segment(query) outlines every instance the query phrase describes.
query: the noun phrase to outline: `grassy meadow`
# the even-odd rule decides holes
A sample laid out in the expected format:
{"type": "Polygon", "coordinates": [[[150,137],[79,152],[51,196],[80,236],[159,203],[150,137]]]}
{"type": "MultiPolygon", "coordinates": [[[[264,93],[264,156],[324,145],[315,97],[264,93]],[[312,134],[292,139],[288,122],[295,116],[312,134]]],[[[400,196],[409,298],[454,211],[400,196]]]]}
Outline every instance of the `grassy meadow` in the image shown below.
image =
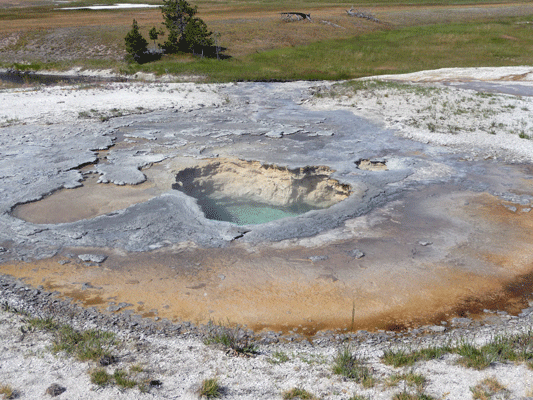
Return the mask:
{"type": "MultiPolygon", "coordinates": [[[[159,61],[141,65],[125,63],[124,37],[136,18],[146,39],[152,26],[159,27],[162,21],[159,9],[139,9],[94,11],[86,10],[66,11],[39,0],[23,0],[14,5],[8,0],[0,0],[0,66],[31,69],[110,68],[118,72],[133,73],[139,71],[177,74],[200,77],[206,81],[272,80],[334,80],[447,67],[498,66],[533,64],[533,3],[524,2],[458,1],[454,2],[421,0],[391,2],[380,0],[370,2],[363,0],[354,5],[355,9],[378,18],[379,22],[348,16],[346,12],[353,4],[344,1],[282,2],[278,0],[253,1],[249,0],[224,1],[202,0],[190,3],[199,5],[199,16],[206,21],[210,29],[218,33],[228,59],[216,60],[184,55],[165,56],[159,61]],[[311,13],[312,21],[285,22],[279,14],[285,11],[299,11],[311,13]]],[[[80,0],[60,6],[90,5],[95,0],[80,0]]],[[[96,2],[114,4],[111,0],[96,2]]],[[[142,3],[159,4],[153,0],[142,3]]]]}

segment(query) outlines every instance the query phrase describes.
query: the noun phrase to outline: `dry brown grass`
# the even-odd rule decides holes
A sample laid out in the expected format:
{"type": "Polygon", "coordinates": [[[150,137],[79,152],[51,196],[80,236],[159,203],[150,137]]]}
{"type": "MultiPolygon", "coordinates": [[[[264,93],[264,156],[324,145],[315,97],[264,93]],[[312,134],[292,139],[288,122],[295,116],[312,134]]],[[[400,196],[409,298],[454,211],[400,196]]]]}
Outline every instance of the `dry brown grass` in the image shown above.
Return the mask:
{"type": "MultiPolygon", "coordinates": [[[[454,21],[459,22],[473,19],[533,14],[533,3],[518,3],[494,5],[488,4],[473,6],[430,6],[382,5],[378,7],[361,6],[357,9],[374,15],[384,23],[379,24],[359,18],[349,17],[344,11],[350,7],[344,4],[310,3],[303,6],[279,2],[265,3],[209,3],[201,1],[196,2],[199,6],[199,13],[212,30],[221,33],[221,45],[228,49],[228,53],[237,58],[249,54],[277,48],[305,45],[321,40],[349,38],[363,33],[395,27],[454,21]],[[283,22],[280,13],[287,10],[310,12],[313,21],[283,22]],[[335,27],[321,22],[326,21],[341,27],[335,27]]],[[[159,26],[162,20],[159,9],[141,9],[106,11],[93,11],[89,10],[69,11],[54,10],[50,3],[33,0],[19,0],[16,8],[10,6],[16,0],[0,0],[0,37],[0,41],[14,31],[31,42],[31,38],[40,37],[48,43],[53,41],[53,31],[63,28],[77,28],[87,47],[101,45],[108,46],[118,53],[123,45],[123,37],[130,27],[133,19],[138,21],[142,33],[146,35],[152,26],[159,26]]],[[[119,60],[124,54],[115,57],[119,60]]]]}

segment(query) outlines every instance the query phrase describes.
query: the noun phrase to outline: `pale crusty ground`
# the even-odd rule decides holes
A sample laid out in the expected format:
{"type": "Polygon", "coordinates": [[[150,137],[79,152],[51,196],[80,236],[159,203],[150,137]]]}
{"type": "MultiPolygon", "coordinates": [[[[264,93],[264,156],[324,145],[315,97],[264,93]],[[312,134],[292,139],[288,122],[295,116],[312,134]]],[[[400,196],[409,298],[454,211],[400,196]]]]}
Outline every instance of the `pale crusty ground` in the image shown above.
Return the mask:
{"type": "MultiPolygon", "coordinates": [[[[256,358],[237,358],[205,345],[195,337],[167,337],[118,333],[125,346],[118,350],[119,363],[107,368],[111,372],[117,368],[127,369],[138,364],[146,371],[141,378],[159,379],[164,385],[141,394],[138,389],[122,390],[115,386],[100,388],[90,382],[89,373],[96,364],[49,353],[51,334],[39,332],[23,332],[26,317],[3,310],[0,314],[0,385],[8,385],[16,390],[20,399],[35,399],[48,398],[44,390],[54,382],[68,388],[58,399],[171,399],[194,398],[195,387],[205,378],[217,377],[225,390],[224,398],[245,399],[280,399],[284,390],[301,387],[324,399],[347,399],[356,393],[371,399],[390,399],[404,388],[404,383],[389,388],[383,382],[370,390],[332,374],[331,363],[340,345],[312,346],[306,343],[262,346],[256,358]],[[286,362],[274,365],[268,361],[275,351],[283,351],[290,359],[286,362]]],[[[377,95],[369,93],[350,97],[318,98],[312,101],[314,107],[328,108],[349,107],[362,115],[379,120],[406,137],[445,145],[472,148],[474,156],[510,158],[524,161],[533,158],[531,141],[519,137],[515,129],[522,129],[529,135],[533,123],[529,110],[533,108],[530,99],[496,95],[489,98],[478,97],[472,92],[451,88],[441,88],[429,95],[407,89],[389,89],[377,95]],[[455,114],[452,107],[443,107],[444,101],[455,106],[460,101],[461,107],[477,113],[477,109],[497,111],[463,116],[463,112],[455,114]],[[446,119],[447,112],[459,131],[441,121],[432,133],[429,125],[446,119]],[[493,121],[498,129],[495,135],[487,132],[493,121]],[[424,121],[418,126],[412,125],[415,120],[424,121]]],[[[131,94],[145,105],[149,99],[156,108],[176,107],[176,102],[187,100],[192,104],[213,104],[222,100],[217,95],[215,85],[118,83],[105,84],[99,87],[73,90],[68,88],[9,89],[0,91],[0,122],[4,125],[28,122],[51,123],[80,120],[80,113],[88,112],[106,115],[122,109],[126,113],[143,111],[135,108],[131,94]]],[[[382,364],[378,359],[391,344],[385,343],[379,345],[369,342],[353,347],[357,354],[368,359],[368,363],[382,381],[394,373],[412,372],[423,374],[429,381],[423,392],[440,399],[472,399],[471,388],[487,377],[494,377],[508,389],[507,398],[518,399],[533,395],[533,372],[523,364],[497,363],[482,371],[466,369],[456,364],[456,356],[446,356],[440,359],[397,370],[382,364]]],[[[510,76],[522,76],[522,83],[531,84],[531,67],[513,69],[491,70],[485,69],[426,72],[406,77],[386,77],[413,81],[425,79],[429,76],[435,81],[455,76],[500,81],[510,76]]],[[[500,329],[507,332],[531,330],[532,321],[530,316],[519,320],[514,319],[500,329]]],[[[470,334],[470,339],[479,344],[487,341],[497,333],[491,326],[470,334]]],[[[407,348],[418,345],[407,336],[403,339],[407,348]]],[[[447,341],[447,337],[428,337],[426,345],[432,341],[447,341]]],[[[92,324],[86,323],[82,328],[90,328],[92,324]]]]}
{"type": "Polygon", "coordinates": [[[479,157],[499,159],[505,159],[509,161],[533,161],[533,141],[518,137],[521,133],[529,138],[533,137],[533,98],[512,96],[505,94],[486,94],[454,87],[453,82],[478,81],[497,84],[526,86],[533,87],[533,67],[519,67],[452,69],[445,69],[400,75],[385,75],[373,78],[365,78],[406,84],[358,91],[356,95],[342,85],[335,85],[331,88],[317,90],[319,96],[309,101],[310,106],[321,109],[338,108],[346,108],[356,114],[384,125],[400,135],[413,140],[455,148],[468,151],[473,158],[479,157]],[[446,86],[442,82],[451,84],[446,86]]]}
{"type": "MultiPolygon", "coordinates": [[[[119,346],[112,350],[118,361],[105,369],[111,374],[116,370],[131,371],[132,367],[143,372],[131,373],[131,378],[140,381],[159,380],[163,385],[143,393],[137,388],[125,390],[113,385],[100,387],[90,382],[90,372],[99,366],[93,361],[81,362],[61,353],[55,354],[50,351],[53,337],[50,333],[28,329],[28,317],[8,311],[0,311],[0,385],[8,385],[17,392],[19,399],[35,399],[48,398],[44,391],[54,382],[67,389],[59,399],[195,399],[198,386],[203,380],[216,377],[223,389],[223,399],[280,399],[285,391],[298,387],[303,388],[321,399],[347,399],[356,394],[369,399],[390,399],[403,390],[415,392],[402,381],[392,386],[386,382],[393,375],[412,373],[423,375],[428,381],[421,392],[439,399],[472,399],[471,388],[487,378],[495,378],[506,388],[505,397],[494,398],[524,399],[533,392],[533,371],[522,363],[495,363],[485,370],[466,369],[457,364],[458,355],[446,355],[437,360],[416,363],[413,367],[394,368],[379,362],[384,350],[401,348],[408,349],[468,341],[480,345],[500,333],[526,332],[531,328],[532,316],[511,319],[504,325],[482,327],[472,331],[452,331],[444,335],[432,335],[412,338],[407,334],[397,342],[386,341],[379,343],[370,338],[352,345],[352,349],[372,371],[378,384],[368,389],[332,373],[333,358],[344,345],[300,342],[259,346],[259,352],[254,358],[236,357],[216,347],[208,346],[193,336],[167,336],[118,332],[119,346]],[[286,362],[273,363],[277,358],[276,353],[287,356],[286,362]]],[[[94,328],[91,322],[77,324],[73,325],[79,329],[94,328]]]]}

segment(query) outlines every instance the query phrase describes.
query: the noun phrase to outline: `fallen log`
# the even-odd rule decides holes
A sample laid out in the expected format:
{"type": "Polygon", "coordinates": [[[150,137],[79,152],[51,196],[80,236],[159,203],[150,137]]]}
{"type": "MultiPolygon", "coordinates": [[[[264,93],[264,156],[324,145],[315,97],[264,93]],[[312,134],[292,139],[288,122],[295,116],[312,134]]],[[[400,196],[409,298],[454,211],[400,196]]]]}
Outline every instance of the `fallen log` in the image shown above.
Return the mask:
{"type": "Polygon", "coordinates": [[[289,22],[294,21],[298,21],[306,19],[312,22],[310,15],[305,13],[299,12],[283,12],[279,14],[283,15],[282,16],[282,19],[289,22]]]}
{"type": "Polygon", "coordinates": [[[379,23],[381,21],[375,17],[373,15],[362,12],[356,11],[353,7],[349,10],[346,10],[346,13],[350,16],[352,16],[362,18],[375,22],[379,23]]]}

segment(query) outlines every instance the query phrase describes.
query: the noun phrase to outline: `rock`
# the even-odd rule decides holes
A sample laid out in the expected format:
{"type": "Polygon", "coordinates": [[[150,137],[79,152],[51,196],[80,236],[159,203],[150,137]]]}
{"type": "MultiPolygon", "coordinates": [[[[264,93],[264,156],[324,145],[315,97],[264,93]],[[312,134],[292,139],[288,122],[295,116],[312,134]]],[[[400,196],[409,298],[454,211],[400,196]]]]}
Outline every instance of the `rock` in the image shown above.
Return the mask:
{"type": "Polygon", "coordinates": [[[54,383],[46,389],[46,394],[47,394],[53,397],[59,396],[67,390],[65,387],[63,387],[56,383],[54,383]]]}
{"type": "Polygon", "coordinates": [[[85,262],[89,262],[100,263],[104,262],[107,258],[107,256],[106,255],[96,254],[80,254],[82,255],[78,255],[78,258],[85,262]]]}
{"type": "Polygon", "coordinates": [[[90,282],[86,282],[82,284],[82,290],[93,289],[102,289],[102,287],[97,287],[93,286],[90,282]]]}
{"type": "Polygon", "coordinates": [[[525,317],[533,313],[533,307],[528,307],[530,308],[523,309],[521,313],[517,316],[521,317],[525,317]]]}
{"type": "Polygon", "coordinates": [[[442,326],[435,325],[433,326],[429,326],[428,329],[429,331],[437,333],[441,332],[445,332],[446,331],[446,327],[442,326]]]}
{"type": "Polygon", "coordinates": [[[284,133],[283,130],[272,130],[274,131],[267,132],[265,135],[265,136],[273,138],[282,138],[284,133]]]}
{"type": "Polygon", "coordinates": [[[330,258],[326,255],[322,255],[324,256],[311,256],[307,258],[313,262],[322,261],[329,259],[327,258],[330,258]]]}
{"type": "Polygon", "coordinates": [[[467,326],[471,324],[472,323],[472,319],[468,318],[462,318],[458,317],[456,318],[452,318],[451,322],[452,326],[467,326]]]}
{"type": "Polygon", "coordinates": [[[116,362],[116,358],[114,356],[110,355],[103,355],[99,360],[99,364],[102,366],[108,366],[115,363],[116,362]]]}
{"type": "Polygon", "coordinates": [[[426,241],[419,241],[418,244],[422,246],[428,246],[433,244],[432,242],[426,241]]]}
{"type": "Polygon", "coordinates": [[[162,382],[159,380],[152,380],[149,382],[149,386],[152,388],[160,388],[162,386],[162,382]]]}
{"type": "Polygon", "coordinates": [[[0,253],[8,252],[6,251],[8,250],[4,247],[0,247],[0,253]]]}
{"type": "Polygon", "coordinates": [[[357,259],[359,259],[365,256],[365,255],[362,251],[358,249],[355,249],[350,252],[349,251],[349,255],[357,259]]]}

